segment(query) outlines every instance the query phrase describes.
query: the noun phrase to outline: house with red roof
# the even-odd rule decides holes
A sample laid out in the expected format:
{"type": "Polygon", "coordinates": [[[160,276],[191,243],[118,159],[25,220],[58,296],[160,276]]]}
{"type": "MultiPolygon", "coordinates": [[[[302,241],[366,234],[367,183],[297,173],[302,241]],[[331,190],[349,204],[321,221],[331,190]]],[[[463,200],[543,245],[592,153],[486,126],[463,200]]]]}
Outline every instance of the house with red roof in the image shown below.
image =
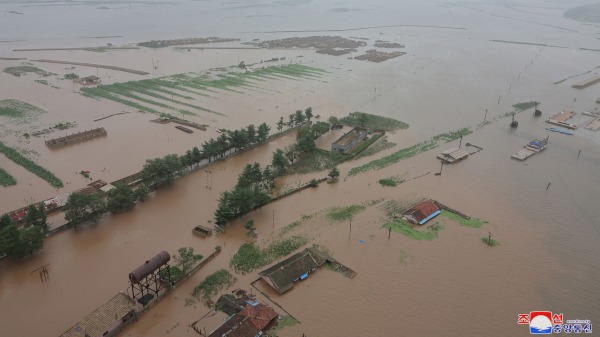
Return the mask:
{"type": "Polygon", "coordinates": [[[431,200],[427,200],[419,203],[415,205],[403,213],[403,217],[416,224],[421,225],[440,214],[441,210],[435,202],[431,200]]]}
{"type": "Polygon", "coordinates": [[[264,304],[260,303],[247,304],[243,310],[231,316],[220,326],[208,335],[208,337],[257,337],[262,335],[262,332],[268,329],[276,322],[279,315],[271,308],[264,304]]]}

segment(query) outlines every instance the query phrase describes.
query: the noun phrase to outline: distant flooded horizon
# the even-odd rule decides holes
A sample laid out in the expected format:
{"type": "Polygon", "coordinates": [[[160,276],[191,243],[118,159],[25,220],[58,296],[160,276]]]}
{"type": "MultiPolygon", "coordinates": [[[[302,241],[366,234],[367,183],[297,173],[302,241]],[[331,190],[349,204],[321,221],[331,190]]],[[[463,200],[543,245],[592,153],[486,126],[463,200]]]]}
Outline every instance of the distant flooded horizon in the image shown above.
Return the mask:
{"type": "MultiPolygon", "coordinates": [[[[352,280],[322,267],[281,296],[261,281],[256,285],[301,322],[278,333],[279,337],[316,336],[515,336],[527,334],[527,326],[517,324],[517,314],[540,310],[564,314],[565,319],[600,320],[600,264],[600,211],[598,203],[600,180],[600,133],[583,127],[594,118],[581,113],[598,111],[598,84],[581,90],[571,85],[598,75],[599,27],[562,17],[564,12],[587,2],[544,1],[494,2],[399,1],[347,2],[296,0],[272,1],[130,1],[0,1],[0,69],[29,63],[53,74],[46,76],[31,73],[18,77],[0,71],[0,99],[18,99],[46,112],[22,124],[0,118],[0,141],[19,150],[63,180],[66,186],[58,190],[0,154],[0,166],[16,178],[16,186],[0,187],[0,214],[88,185],[90,181],[77,172],[88,169],[93,180],[114,181],[139,171],[147,159],[185,151],[219,136],[217,129],[236,129],[265,121],[274,133],[278,119],[310,106],[322,121],[357,111],[390,117],[409,124],[409,128],[385,134],[394,146],[377,154],[339,164],[340,180],[278,200],[227,225],[224,233],[201,239],[191,233],[195,225],[211,226],[220,193],[232,188],[246,163],[270,164],[273,152],[296,141],[292,133],[173,181],[130,212],[106,216],[97,222],[48,237],[42,250],[22,261],[0,260],[0,327],[12,336],[58,336],[128,285],[127,273],[157,253],[189,246],[206,257],[218,244],[223,252],[122,332],[121,336],[197,335],[189,325],[211,311],[197,300],[189,306],[192,289],[209,274],[222,268],[231,270],[230,260],[244,242],[269,245],[289,223],[302,222],[292,233],[326,248],[337,259],[358,273],[352,280]],[[300,65],[323,71],[317,78],[269,77],[252,79],[251,86],[181,92],[187,99],[160,98],[155,109],[207,126],[207,130],[186,134],[170,125],[149,122],[159,117],[113,100],[83,97],[80,85],[64,79],[64,74],[98,75],[105,85],[184,74],[222,76],[243,62],[257,67],[300,65]],[[469,228],[440,216],[433,221],[443,227],[434,240],[417,241],[381,227],[390,220],[382,205],[391,200],[407,204],[425,198],[434,199],[484,222],[482,228],[469,228]],[[459,139],[385,167],[350,176],[351,169],[465,126],[473,132],[460,140],[484,149],[458,163],[441,167],[436,155],[459,144],[459,139]],[[354,53],[338,56],[315,53],[313,49],[239,49],[249,42],[317,35],[339,36],[367,43],[354,53]],[[95,50],[12,51],[16,49],[128,46],[145,41],[213,36],[240,40],[209,45],[223,49],[195,49],[207,45],[121,50],[95,50]],[[43,140],[102,126],[108,136],[58,149],[48,149],[43,140]],[[401,44],[404,55],[378,63],[352,59],[374,47],[377,40],[401,44]],[[571,122],[579,125],[573,136],[552,132],[545,120],[562,109],[577,112],[571,122]],[[328,209],[352,205],[370,205],[352,219],[351,233],[347,222],[332,221],[323,215],[328,209]],[[510,157],[531,141],[548,137],[548,148],[523,162],[510,157]],[[115,66],[149,72],[143,76],[109,69],[32,61],[40,58],[115,66]],[[76,127],[26,139],[23,134],[68,121],[77,123],[76,127]],[[519,127],[509,127],[515,103],[539,101],[540,118],[530,108],[514,115],[519,127]],[[50,281],[42,283],[32,270],[49,263],[50,281]],[[242,224],[253,218],[259,235],[256,240],[247,236],[242,224]],[[395,187],[384,187],[377,181],[394,177],[404,181],[395,187]],[[500,245],[488,248],[481,239],[491,234],[500,245]],[[195,108],[193,116],[178,112],[195,108]]],[[[328,175],[322,172],[278,178],[278,184],[288,188],[328,175]]],[[[249,289],[261,269],[237,277],[233,288],[249,289]]],[[[211,332],[226,316],[221,313],[202,319],[202,327],[211,332]]],[[[316,140],[319,148],[328,149],[335,133],[316,140]]],[[[284,314],[265,296],[257,298],[284,314]]],[[[59,214],[50,221],[65,222],[59,214]]]]}

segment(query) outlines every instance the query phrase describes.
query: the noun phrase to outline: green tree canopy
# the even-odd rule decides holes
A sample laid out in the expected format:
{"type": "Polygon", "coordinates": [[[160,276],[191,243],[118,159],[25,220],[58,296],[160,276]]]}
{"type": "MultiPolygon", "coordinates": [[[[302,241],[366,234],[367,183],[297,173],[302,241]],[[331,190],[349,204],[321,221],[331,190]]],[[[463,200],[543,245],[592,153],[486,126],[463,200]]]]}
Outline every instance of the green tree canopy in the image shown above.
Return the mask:
{"type": "Polygon", "coordinates": [[[135,207],[136,197],[133,190],[129,186],[125,184],[121,183],[116,185],[114,189],[112,189],[107,192],[107,210],[114,213],[129,210],[135,207]]]}
{"type": "Polygon", "coordinates": [[[92,221],[97,222],[104,213],[105,213],[106,209],[105,201],[103,197],[97,194],[84,194],[75,192],[75,193],[70,194],[64,209],[65,211],[65,219],[75,226],[83,223],[92,221]]]}
{"type": "Polygon", "coordinates": [[[194,249],[191,247],[181,247],[178,251],[178,255],[174,255],[172,256],[177,265],[180,266],[181,270],[186,274],[196,262],[200,261],[203,257],[202,255],[194,253],[194,249]]]}
{"type": "Polygon", "coordinates": [[[307,107],[304,113],[307,120],[308,121],[310,121],[313,116],[313,114],[312,107],[308,107],[308,109],[307,107]]]}

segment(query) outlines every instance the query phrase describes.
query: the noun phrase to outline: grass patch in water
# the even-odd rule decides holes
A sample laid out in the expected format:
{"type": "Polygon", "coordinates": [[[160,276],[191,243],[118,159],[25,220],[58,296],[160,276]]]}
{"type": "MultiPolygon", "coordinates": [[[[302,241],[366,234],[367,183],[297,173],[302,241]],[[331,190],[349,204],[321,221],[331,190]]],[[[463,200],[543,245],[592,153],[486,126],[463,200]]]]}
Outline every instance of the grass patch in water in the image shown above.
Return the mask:
{"type": "Polygon", "coordinates": [[[361,152],[354,158],[357,159],[362,158],[364,157],[373,155],[381,151],[392,148],[397,145],[395,144],[397,143],[389,142],[386,137],[384,137],[384,138],[377,142],[376,142],[371,146],[362,152],[361,152]]]}
{"type": "Polygon", "coordinates": [[[476,218],[467,219],[457,214],[448,211],[444,209],[441,211],[441,215],[449,219],[459,223],[462,226],[474,228],[480,228],[487,222],[476,218]]]}
{"type": "Polygon", "coordinates": [[[46,112],[45,111],[28,103],[19,100],[13,99],[4,99],[0,101],[0,116],[8,117],[14,119],[21,119],[37,117],[39,115],[46,112]]]}
{"type": "Polygon", "coordinates": [[[390,229],[394,232],[402,234],[412,239],[417,240],[432,240],[438,237],[438,233],[443,227],[437,225],[429,226],[427,230],[415,230],[412,226],[401,219],[396,219],[392,222],[388,223],[383,226],[385,228],[390,229]]]}
{"type": "Polygon", "coordinates": [[[195,297],[200,299],[201,298],[207,301],[213,296],[217,294],[221,290],[231,286],[235,283],[236,279],[230,272],[224,269],[220,269],[214,273],[209,275],[194,288],[192,294],[195,297]]]}
{"type": "Polygon", "coordinates": [[[339,120],[341,123],[353,126],[361,126],[371,130],[394,131],[400,129],[405,129],[409,127],[408,124],[398,120],[392,118],[380,116],[362,112],[355,112],[339,120]]]}
{"type": "Polygon", "coordinates": [[[22,155],[16,150],[12,148],[5,145],[0,141],[0,153],[4,154],[8,159],[21,166],[42,179],[48,182],[52,186],[56,188],[61,188],[64,186],[62,181],[53,174],[44,168],[27,158],[22,155]]]}
{"type": "Polygon", "coordinates": [[[11,176],[8,172],[1,168],[0,169],[0,186],[6,187],[16,185],[17,182],[16,182],[15,178],[11,176]]]}
{"type": "Polygon", "coordinates": [[[511,107],[515,108],[516,111],[519,112],[533,108],[537,105],[535,104],[539,104],[539,102],[534,101],[530,101],[528,102],[523,102],[515,104],[511,107]]]}
{"type": "Polygon", "coordinates": [[[449,142],[457,139],[464,135],[469,135],[472,131],[468,128],[464,128],[459,130],[437,135],[423,142],[417,144],[410,147],[404,148],[385,157],[374,160],[366,164],[352,168],[349,172],[350,176],[376,169],[380,169],[396,163],[400,161],[430,150],[437,147],[442,141],[449,142]]]}
{"type": "Polygon", "coordinates": [[[288,174],[298,173],[299,174],[303,174],[321,171],[335,167],[339,164],[352,158],[351,156],[332,152],[320,149],[315,149],[312,151],[304,154],[288,168],[288,174]]]}
{"type": "Polygon", "coordinates": [[[272,262],[281,257],[288,255],[308,242],[307,238],[300,236],[292,236],[291,238],[279,239],[273,242],[268,246],[266,248],[262,249],[253,243],[246,243],[242,244],[235,255],[231,258],[230,265],[234,271],[243,274],[245,274],[264,266],[272,262]]]}
{"type": "Polygon", "coordinates": [[[353,204],[355,205],[351,205],[344,207],[335,207],[331,209],[327,212],[327,217],[332,220],[339,222],[343,221],[347,221],[353,218],[357,214],[362,211],[366,209],[366,206],[357,204],[353,204]]]}

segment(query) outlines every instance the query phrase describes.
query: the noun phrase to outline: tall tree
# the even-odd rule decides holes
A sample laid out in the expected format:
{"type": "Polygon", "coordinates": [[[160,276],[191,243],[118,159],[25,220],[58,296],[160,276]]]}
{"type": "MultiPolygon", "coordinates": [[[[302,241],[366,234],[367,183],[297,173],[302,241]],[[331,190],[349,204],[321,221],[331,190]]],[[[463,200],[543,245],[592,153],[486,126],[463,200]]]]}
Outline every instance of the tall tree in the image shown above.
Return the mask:
{"type": "Polygon", "coordinates": [[[276,123],[278,132],[282,132],[283,128],[285,125],[285,123],[283,117],[280,117],[279,121],[276,123]]]}
{"type": "MultiPolygon", "coordinates": [[[[23,253],[33,255],[37,251],[43,248],[44,238],[44,229],[40,226],[33,226],[26,229],[21,229],[19,235],[19,239],[21,247],[19,251],[22,255],[23,253]]],[[[13,256],[17,258],[25,257],[24,256],[13,256]]]]}
{"type": "Polygon", "coordinates": [[[181,247],[178,251],[178,255],[174,255],[172,256],[176,264],[180,267],[182,271],[186,274],[196,262],[200,261],[203,257],[202,255],[194,253],[194,249],[191,247],[181,247]]]}
{"type": "Polygon", "coordinates": [[[294,114],[290,114],[288,117],[288,122],[287,124],[289,128],[294,127],[296,124],[296,116],[294,114]]]}
{"type": "Polygon", "coordinates": [[[338,118],[334,116],[330,116],[328,120],[330,124],[335,125],[335,124],[339,124],[339,120],[338,118]]]}
{"type": "Polygon", "coordinates": [[[263,181],[263,185],[264,185],[266,189],[270,189],[274,188],[274,181],[275,177],[274,173],[271,169],[271,166],[266,166],[262,173],[263,181]]]}
{"type": "Polygon", "coordinates": [[[0,217],[0,230],[5,227],[11,225],[13,222],[8,213],[4,214],[0,217]]]}
{"type": "Polygon", "coordinates": [[[148,195],[150,192],[149,188],[144,184],[142,184],[136,188],[133,192],[134,192],[135,200],[141,202],[143,202],[148,196],[148,195]]]}
{"type": "Polygon", "coordinates": [[[15,224],[10,224],[0,229],[0,253],[6,253],[10,257],[14,257],[18,258],[22,257],[26,255],[26,250],[22,246],[20,240],[20,232],[15,224]]]}
{"type": "Polygon", "coordinates": [[[97,222],[106,210],[104,198],[97,194],[84,194],[75,192],[69,195],[67,202],[64,209],[65,211],[65,219],[75,226],[83,223],[92,221],[97,222]]]}
{"type": "Polygon", "coordinates": [[[322,135],[330,131],[331,125],[328,123],[319,121],[312,125],[311,129],[315,138],[317,138],[322,135]]]}
{"type": "Polygon", "coordinates": [[[217,225],[222,225],[226,223],[230,220],[234,218],[235,214],[235,211],[232,206],[232,192],[224,191],[220,196],[217,209],[215,212],[215,221],[217,225]]]}
{"type": "Polygon", "coordinates": [[[107,193],[107,207],[108,211],[115,213],[132,209],[135,205],[136,200],[136,196],[133,190],[127,185],[122,183],[116,185],[114,189],[109,190],[107,193]]]}
{"type": "Polygon", "coordinates": [[[247,138],[249,145],[251,145],[257,142],[257,132],[256,127],[254,124],[250,124],[246,129],[247,133],[247,138]]]}
{"type": "Polygon", "coordinates": [[[340,173],[336,166],[335,168],[334,166],[329,172],[328,175],[332,180],[338,179],[336,178],[339,177],[340,173]]]}
{"type": "Polygon", "coordinates": [[[196,147],[196,146],[192,148],[192,160],[194,164],[198,165],[202,159],[202,154],[198,147],[196,147]]]}
{"type": "Polygon", "coordinates": [[[312,107],[308,107],[307,109],[306,107],[304,114],[305,112],[305,116],[307,120],[307,121],[311,122],[310,121],[313,116],[313,114],[312,107]]]}
{"type": "Polygon", "coordinates": [[[284,148],[284,154],[290,164],[293,164],[296,157],[298,153],[298,148],[297,144],[293,144],[284,148]]]}
{"type": "Polygon", "coordinates": [[[38,226],[45,229],[47,226],[47,218],[45,210],[42,204],[31,204],[28,208],[24,221],[27,225],[32,226],[38,226]]]}
{"type": "Polygon", "coordinates": [[[289,165],[289,161],[288,160],[284,154],[284,150],[278,149],[273,153],[272,164],[273,167],[279,176],[289,165]]]}
{"type": "Polygon", "coordinates": [[[221,134],[216,140],[218,151],[221,157],[223,157],[231,148],[228,138],[226,134],[221,134]]]}
{"type": "Polygon", "coordinates": [[[263,123],[259,125],[257,133],[257,137],[259,142],[263,142],[267,139],[269,134],[270,128],[267,124],[263,122],[263,123]]]}
{"type": "Polygon", "coordinates": [[[312,152],[316,148],[314,135],[310,127],[301,127],[298,132],[296,144],[298,149],[302,152],[312,152]]]}
{"type": "Polygon", "coordinates": [[[305,120],[305,116],[302,110],[297,110],[295,113],[295,118],[294,116],[295,124],[297,125],[301,125],[305,120]]]}

